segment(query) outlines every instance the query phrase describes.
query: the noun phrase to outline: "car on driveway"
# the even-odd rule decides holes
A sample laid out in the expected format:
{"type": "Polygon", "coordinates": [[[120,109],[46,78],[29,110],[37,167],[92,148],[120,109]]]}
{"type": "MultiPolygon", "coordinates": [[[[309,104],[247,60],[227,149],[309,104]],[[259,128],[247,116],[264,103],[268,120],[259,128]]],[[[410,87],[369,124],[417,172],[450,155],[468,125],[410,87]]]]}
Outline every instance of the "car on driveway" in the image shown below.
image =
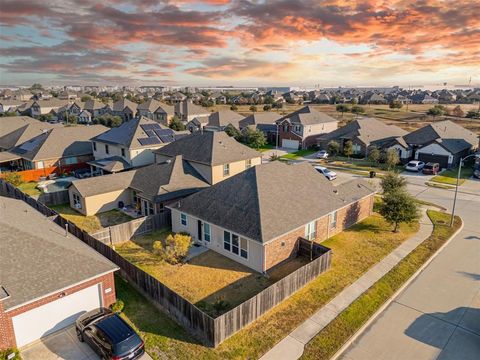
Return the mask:
{"type": "Polygon", "coordinates": [[[329,155],[326,150],[323,150],[319,151],[316,155],[317,158],[320,159],[327,159],[329,155]]]}
{"type": "Polygon", "coordinates": [[[405,165],[405,169],[408,171],[419,172],[424,168],[425,164],[423,161],[414,160],[412,161],[411,161],[405,165]]]}
{"type": "Polygon", "coordinates": [[[144,353],[144,343],[138,334],[117,314],[105,308],[99,308],[86,313],[80,316],[76,321],[76,333],[80,342],[84,341],[99,355],[101,359],[122,360],[130,360],[140,358],[144,353]]]}
{"type": "Polygon", "coordinates": [[[427,163],[426,163],[422,170],[423,175],[424,174],[431,175],[437,175],[440,170],[440,166],[439,163],[435,163],[429,162],[427,163]]]}
{"type": "Polygon", "coordinates": [[[320,173],[324,175],[327,179],[331,181],[336,179],[337,178],[337,174],[334,172],[324,167],[320,166],[315,166],[314,168],[320,173]]]}

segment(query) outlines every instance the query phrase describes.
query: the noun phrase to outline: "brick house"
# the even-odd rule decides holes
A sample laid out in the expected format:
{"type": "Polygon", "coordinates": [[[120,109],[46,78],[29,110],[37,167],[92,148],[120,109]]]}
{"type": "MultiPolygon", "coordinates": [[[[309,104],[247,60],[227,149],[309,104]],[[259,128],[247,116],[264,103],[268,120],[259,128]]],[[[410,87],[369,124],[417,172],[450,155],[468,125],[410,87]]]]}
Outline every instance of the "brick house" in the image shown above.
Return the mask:
{"type": "Polygon", "coordinates": [[[281,147],[297,149],[305,149],[317,144],[316,140],[319,135],[332,132],[338,128],[338,120],[335,119],[324,113],[319,112],[310,106],[306,106],[277,120],[276,124],[278,125],[278,142],[281,147]]]}
{"type": "Polygon", "coordinates": [[[22,201],[0,196],[0,208],[9,210],[0,210],[0,233],[2,241],[0,255],[0,272],[2,276],[0,287],[0,349],[24,346],[74,323],[77,317],[87,311],[100,307],[107,307],[114,303],[116,299],[113,273],[119,268],[71,234],[65,235],[65,230],[47,219],[33,208],[22,201]]]}
{"type": "Polygon", "coordinates": [[[316,241],[322,241],[342,231],[368,216],[372,213],[375,190],[362,180],[354,180],[334,187],[309,164],[287,165],[280,162],[272,162],[267,164],[257,166],[192,195],[168,207],[172,213],[172,231],[177,232],[188,232],[196,242],[229,258],[262,273],[282,262],[296,256],[301,238],[316,241]]]}

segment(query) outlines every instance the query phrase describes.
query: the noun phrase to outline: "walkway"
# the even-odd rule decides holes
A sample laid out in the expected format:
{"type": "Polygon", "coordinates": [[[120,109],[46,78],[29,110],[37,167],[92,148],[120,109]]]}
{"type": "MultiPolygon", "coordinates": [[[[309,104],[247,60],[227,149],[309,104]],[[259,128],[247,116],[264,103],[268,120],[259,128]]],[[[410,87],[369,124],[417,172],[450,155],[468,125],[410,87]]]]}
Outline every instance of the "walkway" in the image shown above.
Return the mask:
{"type": "Polygon", "coordinates": [[[387,273],[431,234],[433,230],[433,225],[426,214],[426,210],[423,208],[420,223],[420,229],[416,234],[404,242],[352,284],[346,288],[332,300],[324,306],[277,344],[264,355],[260,360],[289,360],[298,359],[303,353],[305,344],[306,344],[362,294],[376,282],[387,273]]]}

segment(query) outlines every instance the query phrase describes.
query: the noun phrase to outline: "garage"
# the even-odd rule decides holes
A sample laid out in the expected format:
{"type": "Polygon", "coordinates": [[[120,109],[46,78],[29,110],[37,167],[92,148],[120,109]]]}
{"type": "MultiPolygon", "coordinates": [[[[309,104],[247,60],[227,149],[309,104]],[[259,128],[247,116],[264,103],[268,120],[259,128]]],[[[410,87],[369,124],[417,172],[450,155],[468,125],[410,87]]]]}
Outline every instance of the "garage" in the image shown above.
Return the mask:
{"type": "Polygon", "coordinates": [[[299,149],[299,146],[300,144],[298,140],[282,139],[282,147],[292,149],[299,149]]]}
{"type": "Polygon", "coordinates": [[[33,309],[17,316],[12,317],[12,321],[17,344],[17,347],[21,347],[70,325],[74,323],[78,316],[85,312],[101,306],[101,286],[97,284],[63,297],[39,307],[33,309]]]}
{"type": "Polygon", "coordinates": [[[422,161],[426,163],[431,162],[439,163],[440,164],[440,168],[448,168],[448,162],[449,156],[445,155],[430,154],[424,153],[418,153],[418,160],[422,161]]]}

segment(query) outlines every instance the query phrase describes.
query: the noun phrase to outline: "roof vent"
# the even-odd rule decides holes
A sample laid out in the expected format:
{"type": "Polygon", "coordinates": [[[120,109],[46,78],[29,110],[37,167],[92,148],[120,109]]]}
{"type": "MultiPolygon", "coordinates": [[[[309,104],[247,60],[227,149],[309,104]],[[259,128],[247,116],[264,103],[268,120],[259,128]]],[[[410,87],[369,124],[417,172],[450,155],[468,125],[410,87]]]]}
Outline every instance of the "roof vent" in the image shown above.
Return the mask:
{"type": "Polygon", "coordinates": [[[333,192],[336,194],[338,194],[338,189],[334,189],[333,192]]]}

